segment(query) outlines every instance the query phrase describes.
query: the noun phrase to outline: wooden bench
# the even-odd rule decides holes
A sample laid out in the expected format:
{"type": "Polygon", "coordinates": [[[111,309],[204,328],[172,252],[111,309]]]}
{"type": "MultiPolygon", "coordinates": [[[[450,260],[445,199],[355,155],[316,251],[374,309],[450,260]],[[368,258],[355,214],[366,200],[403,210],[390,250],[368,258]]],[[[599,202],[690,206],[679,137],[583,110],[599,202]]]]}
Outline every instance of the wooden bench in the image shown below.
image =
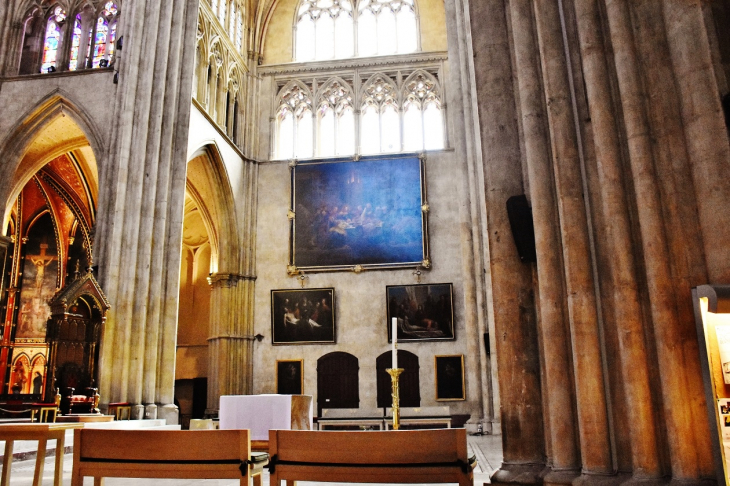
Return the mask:
{"type": "Polygon", "coordinates": [[[435,430],[394,431],[296,431],[270,430],[269,449],[270,461],[269,466],[271,486],[280,486],[283,481],[344,482],[371,483],[458,483],[462,486],[473,486],[473,469],[475,462],[467,457],[466,429],[439,429],[435,430]]]}
{"type": "Polygon", "coordinates": [[[269,457],[267,453],[251,455],[249,430],[205,430],[193,431],[171,430],[125,430],[103,429],[80,429],[75,431],[72,486],[82,486],[84,476],[94,477],[94,486],[102,486],[104,477],[129,478],[219,479],[240,479],[240,486],[249,486],[249,481],[255,486],[261,486],[261,472],[269,457]]]}

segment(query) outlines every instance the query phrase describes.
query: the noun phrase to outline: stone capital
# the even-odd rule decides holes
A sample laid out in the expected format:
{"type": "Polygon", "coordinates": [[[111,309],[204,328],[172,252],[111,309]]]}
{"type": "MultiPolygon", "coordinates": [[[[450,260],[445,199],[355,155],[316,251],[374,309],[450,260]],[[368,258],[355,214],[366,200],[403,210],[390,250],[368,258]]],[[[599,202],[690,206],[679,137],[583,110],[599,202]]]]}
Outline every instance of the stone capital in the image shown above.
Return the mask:
{"type": "Polygon", "coordinates": [[[252,281],[256,281],[256,276],[228,273],[211,273],[207,279],[210,286],[214,288],[223,287],[229,287],[236,286],[238,282],[247,280],[252,281]]]}

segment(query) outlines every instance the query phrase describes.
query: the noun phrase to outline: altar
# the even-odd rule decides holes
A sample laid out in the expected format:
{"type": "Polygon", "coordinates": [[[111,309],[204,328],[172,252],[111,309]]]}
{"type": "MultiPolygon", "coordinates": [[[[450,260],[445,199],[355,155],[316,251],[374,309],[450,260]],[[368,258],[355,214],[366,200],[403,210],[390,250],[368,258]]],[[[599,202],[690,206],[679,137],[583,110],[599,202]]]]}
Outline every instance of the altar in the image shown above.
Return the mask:
{"type": "Polygon", "coordinates": [[[252,441],[269,441],[269,430],[313,430],[313,398],[309,395],[293,395],[263,394],[261,395],[225,395],[220,397],[219,418],[219,429],[250,429],[252,441]]]}

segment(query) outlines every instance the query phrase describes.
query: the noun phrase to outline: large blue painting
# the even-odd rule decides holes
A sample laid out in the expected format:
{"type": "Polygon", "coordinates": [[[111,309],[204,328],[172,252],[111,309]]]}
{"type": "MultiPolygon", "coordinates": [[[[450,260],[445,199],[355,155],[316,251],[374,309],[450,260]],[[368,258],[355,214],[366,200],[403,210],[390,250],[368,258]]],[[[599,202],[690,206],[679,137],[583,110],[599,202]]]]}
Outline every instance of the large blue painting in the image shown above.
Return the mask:
{"type": "Polygon", "coordinates": [[[292,209],[290,274],[302,270],[340,270],[402,266],[430,266],[428,254],[426,216],[428,209],[426,202],[423,172],[423,160],[415,155],[406,157],[372,158],[333,162],[299,162],[292,169],[292,209]]]}

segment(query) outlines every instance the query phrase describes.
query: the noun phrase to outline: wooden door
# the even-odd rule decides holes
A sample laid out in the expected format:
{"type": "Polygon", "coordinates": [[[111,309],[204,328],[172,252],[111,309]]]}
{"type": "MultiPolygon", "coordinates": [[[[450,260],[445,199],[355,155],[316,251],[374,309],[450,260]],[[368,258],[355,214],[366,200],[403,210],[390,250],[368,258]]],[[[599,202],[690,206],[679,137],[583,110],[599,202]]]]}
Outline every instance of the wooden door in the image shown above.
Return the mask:
{"type": "MultiPolygon", "coordinates": [[[[420,407],[420,392],[419,363],[418,356],[408,351],[398,350],[398,366],[404,370],[399,379],[400,407],[420,407]]],[[[392,367],[392,353],[389,351],[382,354],[376,359],[377,401],[377,407],[382,408],[392,407],[392,390],[391,377],[385,370],[392,367]]]]}
{"type": "Polygon", "coordinates": [[[317,362],[317,395],[318,415],[322,416],[320,410],[330,408],[359,408],[359,365],[358,358],[348,353],[342,352],[332,352],[319,358],[317,362]]]}

